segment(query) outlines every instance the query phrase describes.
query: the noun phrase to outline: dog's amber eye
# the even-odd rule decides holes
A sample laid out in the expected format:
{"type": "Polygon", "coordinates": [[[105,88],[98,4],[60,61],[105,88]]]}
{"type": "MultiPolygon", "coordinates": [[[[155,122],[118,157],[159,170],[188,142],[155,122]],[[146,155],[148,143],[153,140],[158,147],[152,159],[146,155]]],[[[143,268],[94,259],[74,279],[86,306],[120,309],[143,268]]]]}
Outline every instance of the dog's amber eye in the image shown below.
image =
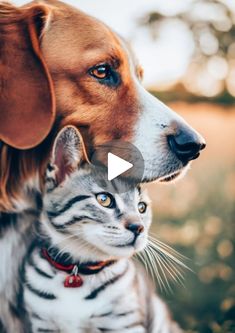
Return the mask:
{"type": "Polygon", "coordinates": [[[115,200],[111,194],[107,193],[100,193],[96,195],[96,198],[99,204],[104,207],[109,208],[113,208],[114,206],[115,200]]]}
{"type": "Polygon", "coordinates": [[[138,205],[138,209],[141,214],[145,213],[147,209],[147,204],[144,202],[139,202],[138,205]]]}
{"type": "Polygon", "coordinates": [[[90,70],[90,74],[96,78],[101,80],[106,79],[110,76],[110,69],[109,65],[104,65],[106,64],[97,66],[90,70]]]}

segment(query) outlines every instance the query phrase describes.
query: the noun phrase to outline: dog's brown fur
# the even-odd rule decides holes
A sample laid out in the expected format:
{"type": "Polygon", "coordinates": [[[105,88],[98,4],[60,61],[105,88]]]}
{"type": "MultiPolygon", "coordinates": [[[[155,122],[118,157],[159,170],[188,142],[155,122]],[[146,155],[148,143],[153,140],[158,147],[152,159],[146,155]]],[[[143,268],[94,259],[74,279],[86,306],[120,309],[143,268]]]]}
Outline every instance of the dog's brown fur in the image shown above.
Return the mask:
{"type": "MultiPolygon", "coordinates": [[[[128,55],[121,41],[109,28],[97,20],[69,6],[54,0],[35,2],[20,8],[4,3],[0,4],[0,36],[2,45],[0,73],[1,80],[0,117],[0,172],[0,211],[8,211],[14,209],[14,204],[22,195],[23,185],[37,172],[43,170],[54,132],[63,125],[73,124],[80,128],[90,148],[113,139],[131,140],[133,128],[140,113],[140,108],[137,104],[137,93],[131,76],[128,55]],[[117,68],[121,78],[121,83],[117,89],[100,84],[87,74],[89,68],[103,62],[110,63],[117,68]],[[48,137],[44,140],[52,126],[52,122],[54,125],[48,137]],[[54,122],[55,104],[56,99],[56,118],[54,122]]],[[[142,75],[140,68],[136,65],[133,69],[137,77],[142,75]]]]}

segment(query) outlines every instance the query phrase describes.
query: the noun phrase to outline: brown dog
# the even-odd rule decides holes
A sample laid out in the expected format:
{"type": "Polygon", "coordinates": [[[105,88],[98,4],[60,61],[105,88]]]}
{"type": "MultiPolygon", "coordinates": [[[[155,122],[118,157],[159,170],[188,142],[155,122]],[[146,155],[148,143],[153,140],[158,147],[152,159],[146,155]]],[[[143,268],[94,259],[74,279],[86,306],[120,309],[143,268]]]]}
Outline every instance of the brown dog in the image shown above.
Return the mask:
{"type": "Polygon", "coordinates": [[[0,208],[7,211],[19,208],[17,202],[24,197],[24,190],[28,180],[34,178],[42,167],[50,146],[51,137],[35,149],[28,149],[38,145],[48,134],[53,124],[55,131],[64,124],[73,124],[78,126],[85,136],[86,141],[92,149],[97,145],[113,139],[127,140],[136,145],[142,153],[145,161],[144,181],[157,180],[170,180],[180,174],[185,168],[190,160],[198,156],[200,150],[204,145],[204,140],[178,116],[144,90],[140,83],[142,71],[122,39],[101,22],[72,7],[58,1],[49,0],[34,2],[20,8],[4,3],[0,4],[0,14],[1,64],[0,69],[1,85],[0,108],[0,138],[3,142],[0,147],[0,208]]]}
{"type": "Polygon", "coordinates": [[[10,292],[13,281],[17,281],[18,264],[25,253],[22,245],[25,237],[19,237],[19,229],[15,228],[10,235],[6,229],[12,222],[12,212],[20,213],[31,207],[32,203],[28,199],[31,190],[40,190],[39,179],[44,170],[53,137],[60,127],[67,124],[72,124],[78,127],[83,134],[89,152],[94,151],[98,145],[114,139],[126,140],[137,146],[141,152],[145,161],[145,169],[143,181],[159,180],[168,181],[177,177],[186,169],[190,161],[198,156],[200,151],[205,145],[203,138],[167,107],[147,92],[140,84],[142,71],[125,42],[109,28],[101,22],[72,7],[58,1],[47,0],[34,2],[20,8],[0,1],[0,157],[0,213],[0,223],[1,229],[0,250],[3,255],[0,273],[0,317],[10,332],[17,332],[16,308],[14,293],[10,292]],[[17,252],[17,263],[10,257],[17,252]]]}

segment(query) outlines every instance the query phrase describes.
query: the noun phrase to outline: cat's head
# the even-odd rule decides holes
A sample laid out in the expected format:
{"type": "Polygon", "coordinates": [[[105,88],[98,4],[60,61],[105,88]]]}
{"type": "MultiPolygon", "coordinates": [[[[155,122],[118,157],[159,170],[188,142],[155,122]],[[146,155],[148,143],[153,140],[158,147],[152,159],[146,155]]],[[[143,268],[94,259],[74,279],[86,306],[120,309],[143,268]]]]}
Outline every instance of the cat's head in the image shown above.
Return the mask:
{"type": "Polygon", "coordinates": [[[57,247],[60,251],[71,254],[75,258],[86,261],[103,260],[109,258],[119,258],[128,257],[141,250],[146,246],[148,233],[151,221],[151,210],[149,206],[149,200],[146,193],[142,191],[140,187],[134,188],[128,192],[119,194],[113,193],[108,193],[95,182],[94,177],[95,168],[89,163],[86,154],[82,137],[76,128],[72,126],[68,126],[61,130],[56,139],[52,151],[51,160],[46,173],[46,188],[43,200],[42,224],[44,232],[49,238],[51,244],[57,247]]]}

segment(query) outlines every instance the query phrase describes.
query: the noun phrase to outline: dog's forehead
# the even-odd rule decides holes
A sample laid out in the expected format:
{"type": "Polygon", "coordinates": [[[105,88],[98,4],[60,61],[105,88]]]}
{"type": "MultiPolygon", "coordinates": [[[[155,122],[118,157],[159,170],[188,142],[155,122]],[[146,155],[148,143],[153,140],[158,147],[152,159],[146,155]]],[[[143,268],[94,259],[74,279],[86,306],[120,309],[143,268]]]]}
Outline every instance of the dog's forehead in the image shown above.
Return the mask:
{"type": "Polygon", "coordinates": [[[76,67],[77,62],[81,62],[86,63],[90,61],[91,65],[110,58],[118,59],[122,63],[132,62],[135,67],[137,63],[128,44],[117,34],[110,28],[102,22],[95,18],[90,16],[76,8],[70,6],[61,2],[55,2],[51,0],[49,2],[45,0],[45,4],[48,4],[51,11],[50,21],[42,39],[42,49],[47,61],[51,62],[53,66],[56,66],[57,62],[61,62],[63,59],[67,62],[66,66],[76,67]],[[61,57],[57,57],[59,53],[61,57]],[[70,60],[68,64],[68,59],[70,60]]]}

